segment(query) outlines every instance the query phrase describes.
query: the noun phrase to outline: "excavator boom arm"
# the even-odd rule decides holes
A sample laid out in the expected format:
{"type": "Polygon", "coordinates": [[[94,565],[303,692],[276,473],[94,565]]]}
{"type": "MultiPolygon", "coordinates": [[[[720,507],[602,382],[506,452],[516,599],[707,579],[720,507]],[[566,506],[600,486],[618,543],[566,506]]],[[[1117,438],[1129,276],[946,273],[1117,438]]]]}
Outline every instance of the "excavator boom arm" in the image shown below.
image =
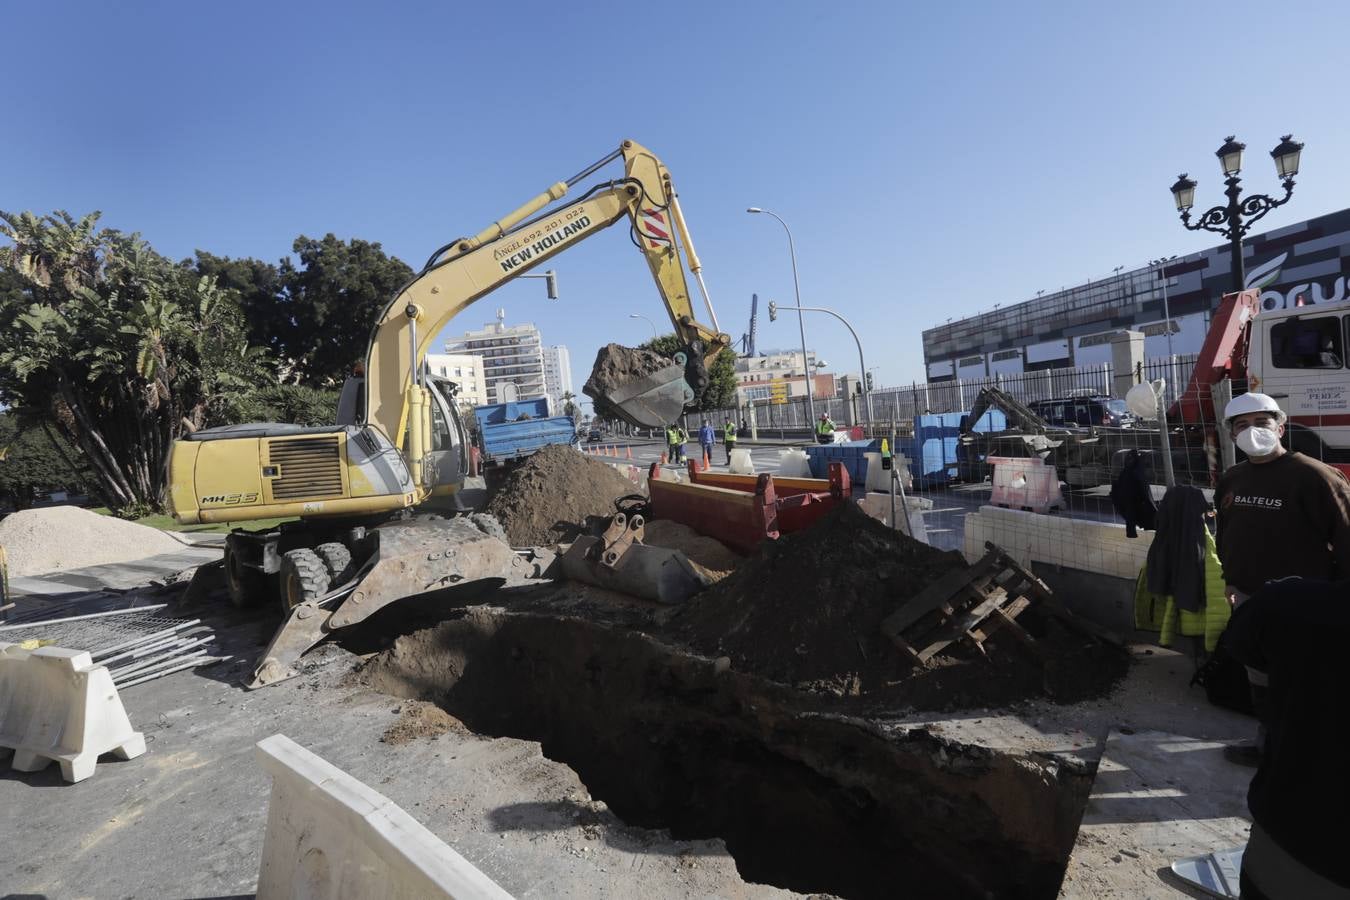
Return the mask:
{"type": "Polygon", "coordinates": [[[694,257],[667,169],[650,151],[633,141],[624,141],[619,151],[572,179],[572,184],[620,154],[625,162],[625,179],[598,186],[574,203],[534,215],[565,195],[570,183],[560,182],[473,237],[460,240],[439,251],[384,309],[373,330],[366,361],[366,421],[382,430],[396,446],[416,413],[415,373],[441,329],[465,308],[507,282],[627,217],[632,225],[634,239],[646,259],[677,335],[685,346],[699,348],[705,364],[731,342],[729,336],[699,323],[693,311],[677,235],[692,261],[694,257]]]}

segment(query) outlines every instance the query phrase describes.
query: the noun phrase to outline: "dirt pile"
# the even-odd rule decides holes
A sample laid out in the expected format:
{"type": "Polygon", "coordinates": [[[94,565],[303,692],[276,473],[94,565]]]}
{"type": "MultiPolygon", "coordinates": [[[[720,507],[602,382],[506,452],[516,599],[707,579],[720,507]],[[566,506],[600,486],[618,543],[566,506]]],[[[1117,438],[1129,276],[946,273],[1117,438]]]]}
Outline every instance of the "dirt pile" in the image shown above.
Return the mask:
{"type": "Polygon", "coordinates": [[[107,564],[128,562],[155,555],[184,552],[184,545],[160,530],[71,506],[56,506],[15,512],[0,521],[0,545],[6,549],[9,575],[20,577],[107,564]]]}
{"type": "Polygon", "coordinates": [[[927,710],[999,705],[1048,693],[1066,701],[1103,693],[1127,670],[1127,656],[1117,648],[1089,641],[1030,609],[1018,620],[1042,643],[1051,662],[1044,668],[1009,639],[989,642],[989,657],[955,646],[929,669],[913,668],[882,633],[880,622],[941,575],[966,566],[959,553],[939,551],[894,532],[848,503],[807,530],[765,544],[758,555],[743,562],[732,575],[697,596],[671,623],[676,635],[702,654],[729,657],[734,668],[805,689],[850,696],[883,691],[887,699],[927,710]]]}
{"type": "Polygon", "coordinates": [[[399,711],[399,718],[381,737],[382,742],[399,746],[420,738],[434,738],[452,731],[462,734],[468,732],[463,723],[435,704],[423,701],[411,700],[403,704],[399,711]]]}
{"type": "Polygon", "coordinates": [[[586,527],[588,516],[612,516],[615,512],[614,500],[639,491],[635,485],[609,464],[587,457],[570,446],[553,445],[536,452],[513,471],[488,502],[485,512],[495,517],[505,529],[513,546],[549,545],[572,539],[586,527]]]}
{"type": "Polygon", "coordinates": [[[607,395],[617,387],[623,386],[634,380],[650,375],[672,364],[672,360],[654,351],[637,348],[631,348],[612,343],[601,348],[597,355],[591,374],[582,390],[588,395],[597,399],[607,395]]]}
{"type": "Polygon", "coordinates": [[[715,583],[728,576],[743,559],[716,539],[702,535],[685,525],[670,520],[654,519],[645,522],[643,543],[653,546],[682,551],[697,571],[715,583]]]}

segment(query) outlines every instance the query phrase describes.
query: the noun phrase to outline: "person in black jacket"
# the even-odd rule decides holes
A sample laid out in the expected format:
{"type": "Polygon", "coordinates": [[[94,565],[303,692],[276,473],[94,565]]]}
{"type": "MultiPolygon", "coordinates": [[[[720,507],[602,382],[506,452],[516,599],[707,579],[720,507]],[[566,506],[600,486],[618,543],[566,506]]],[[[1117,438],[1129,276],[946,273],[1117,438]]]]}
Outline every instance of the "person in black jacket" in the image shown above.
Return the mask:
{"type": "Polygon", "coordinates": [[[1345,815],[1350,806],[1350,767],[1346,764],[1344,736],[1350,717],[1350,689],[1339,644],[1350,623],[1350,580],[1337,582],[1290,578],[1268,583],[1235,610],[1224,638],[1230,652],[1244,664],[1265,669],[1269,675],[1266,743],[1247,797],[1254,824],[1241,868],[1243,900],[1350,898],[1350,855],[1347,851],[1345,815]]]}

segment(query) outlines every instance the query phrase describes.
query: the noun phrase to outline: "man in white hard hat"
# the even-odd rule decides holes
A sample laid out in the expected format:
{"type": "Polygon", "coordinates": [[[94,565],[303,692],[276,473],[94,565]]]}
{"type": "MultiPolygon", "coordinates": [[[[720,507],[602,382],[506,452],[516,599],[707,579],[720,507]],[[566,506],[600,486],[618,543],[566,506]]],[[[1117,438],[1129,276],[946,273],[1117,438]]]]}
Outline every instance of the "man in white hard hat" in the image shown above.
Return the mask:
{"type": "MultiPolygon", "coordinates": [[[[1238,606],[1269,581],[1294,576],[1330,581],[1350,577],[1350,481],[1338,470],[1282,445],[1286,416],[1272,397],[1258,392],[1235,396],[1224,412],[1225,425],[1247,459],[1222,474],[1214,493],[1218,516],[1217,542],[1230,602],[1238,606]]],[[[1259,759],[1259,746],[1226,747],[1225,756],[1235,762],[1256,766],[1259,759]]],[[[1248,668],[1258,719],[1263,715],[1265,674],[1248,668]]]]}

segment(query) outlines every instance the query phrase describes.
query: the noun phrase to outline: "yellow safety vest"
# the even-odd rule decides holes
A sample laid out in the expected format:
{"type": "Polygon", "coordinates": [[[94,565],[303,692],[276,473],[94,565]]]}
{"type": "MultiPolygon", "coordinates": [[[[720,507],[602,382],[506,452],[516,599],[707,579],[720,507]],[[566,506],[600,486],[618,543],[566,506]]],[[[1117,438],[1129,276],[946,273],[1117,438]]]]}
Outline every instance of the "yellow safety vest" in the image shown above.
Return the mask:
{"type": "Polygon", "coordinates": [[[825,420],[817,423],[816,431],[820,435],[826,435],[831,434],[835,431],[835,427],[832,422],[825,420]]]}

